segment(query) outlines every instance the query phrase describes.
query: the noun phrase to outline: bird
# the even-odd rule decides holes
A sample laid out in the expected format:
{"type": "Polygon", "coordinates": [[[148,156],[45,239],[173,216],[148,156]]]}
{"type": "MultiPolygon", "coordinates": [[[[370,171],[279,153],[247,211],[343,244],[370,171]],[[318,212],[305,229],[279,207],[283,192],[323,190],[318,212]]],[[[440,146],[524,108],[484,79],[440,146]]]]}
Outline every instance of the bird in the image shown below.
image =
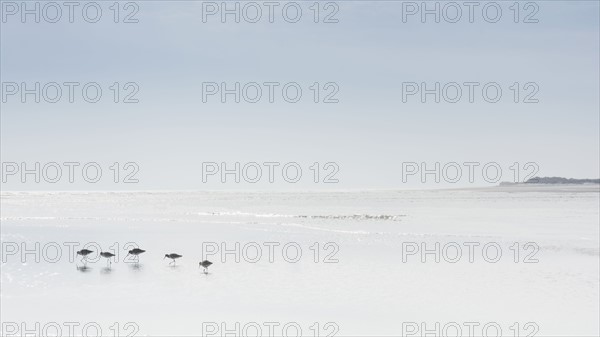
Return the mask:
{"type": "Polygon", "coordinates": [[[182,257],[183,256],[175,253],[170,253],[172,254],[165,254],[164,258],[162,259],[167,258],[169,258],[173,260],[173,261],[169,263],[171,264],[171,263],[175,264],[175,260],[178,258],[182,257]]]}
{"type": "Polygon", "coordinates": [[[87,261],[87,255],[89,255],[89,254],[94,252],[92,251],[87,249],[83,249],[78,251],[77,250],[77,255],[82,255],[82,262],[86,263],[87,261]]]}
{"type": "Polygon", "coordinates": [[[207,260],[205,260],[201,262],[200,261],[199,266],[200,266],[204,268],[204,273],[207,274],[208,272],[208,267],[213,264],[213,263],[207,260]]]}
{"type": "Polygon", "coordinates": [[[102,252],[99,254],[103,257],[107,258],[107,264],[111,265],[112,263],[111,258],[115,256],[115,254],[108,252],[102,252]]]}
{"type": "Polygon", "coordinates": [[[138,262],[139,262],[139,254],[141,254],[145,252],[146,251],[138,248],[135,248],[131,250],[130,249],[127,255],[131,255],[135,256],[138,262]]]}

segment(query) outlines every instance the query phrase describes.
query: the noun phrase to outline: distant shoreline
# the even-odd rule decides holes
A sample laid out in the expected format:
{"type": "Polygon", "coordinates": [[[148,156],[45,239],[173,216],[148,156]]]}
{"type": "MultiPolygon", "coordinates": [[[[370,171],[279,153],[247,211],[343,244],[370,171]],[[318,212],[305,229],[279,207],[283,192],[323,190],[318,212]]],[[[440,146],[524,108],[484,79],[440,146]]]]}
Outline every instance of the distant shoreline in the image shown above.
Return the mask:
{"type": "Polygon", "coordinates": [[[535,177],[523,182],[519,182],[515,183],[511,182],[501,182],[499,186],[529,185],[595,185],[600,184],[600,179],[581,179],[558,177],[535,177]]]}

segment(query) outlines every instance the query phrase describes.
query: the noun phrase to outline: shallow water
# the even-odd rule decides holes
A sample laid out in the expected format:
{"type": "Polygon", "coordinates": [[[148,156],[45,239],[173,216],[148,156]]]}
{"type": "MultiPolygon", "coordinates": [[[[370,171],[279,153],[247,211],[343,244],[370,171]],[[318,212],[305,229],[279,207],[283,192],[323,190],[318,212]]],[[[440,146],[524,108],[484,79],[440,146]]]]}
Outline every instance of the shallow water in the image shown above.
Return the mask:
{"type": "Polygon", "coordinates": [[[402,335],[415,326],[450,330],[456,321],[466,336],[468,322],[476,322],[475,333],[481,335],[483,325],[499,327],[505,336],[537,330],[537,336],[566,335],[599,335],[599,193],[596,186],[565,188],[495,188],[472,190],[418,191],[271,192],[90,192],[86,193],[2,192],[2,238],[1,308],[4,334],[17,323],[32,329],[38,321],[42,332],[51,331],[49,321],[62,325],[75,321],[80,335],[87,322],[87,335],[94,335],[94,327],[100,327],[103,335],[178,335],[223,335],[226,328],[240,335],[296,334],[297,329],[304,335],[402,335]],[[81,249],[86,242],[92,250],[112,251],[118,255],[110,267],[93,252],[85,265],[67,245],[81,249]],[[135,245],[147,250],[137,264],[125,255],[135,245]],[[438,263],[435,254],[408,253],[410,249],[433,249],[439,244],[438,263]],[[172,251],[184,255],[174,265],[162,257],[172,251]],[[206,275],[197,264],[206,257],[214,263],[206,275]]]}

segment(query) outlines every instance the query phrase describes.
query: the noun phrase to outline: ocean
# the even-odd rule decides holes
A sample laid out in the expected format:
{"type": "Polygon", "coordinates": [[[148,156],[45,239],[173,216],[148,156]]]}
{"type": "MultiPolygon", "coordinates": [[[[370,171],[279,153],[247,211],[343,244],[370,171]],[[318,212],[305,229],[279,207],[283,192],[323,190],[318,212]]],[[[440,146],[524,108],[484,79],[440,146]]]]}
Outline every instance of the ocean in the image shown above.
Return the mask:
{"type": "Polygon", "coordinates": [[[65,335],[142,336],[282,336],[398,336],[451,335],[553,336],[566,335],[593,336],[599,334],[599,215],[600,191],[597,186],[513,186],[474,189],[386,191],[256,192],[181,191],[111,192],[1,192],[1,230],[2,252],[1,287],[2,336],[32,331],[38,335],[65,335]],[[147,250],[136,260],[126,253],[135,246],[147,250]],[[97,254],[99,250],[116,253],[111,263],[97,254]],[[93,251],[85,260],[75,252],[85,247],[93,251]],[[198,262],[207,259],[214,263],[205,272],[198,262]],[[172,253],[183,255],[173,263],[163,255],[172,253]]]}

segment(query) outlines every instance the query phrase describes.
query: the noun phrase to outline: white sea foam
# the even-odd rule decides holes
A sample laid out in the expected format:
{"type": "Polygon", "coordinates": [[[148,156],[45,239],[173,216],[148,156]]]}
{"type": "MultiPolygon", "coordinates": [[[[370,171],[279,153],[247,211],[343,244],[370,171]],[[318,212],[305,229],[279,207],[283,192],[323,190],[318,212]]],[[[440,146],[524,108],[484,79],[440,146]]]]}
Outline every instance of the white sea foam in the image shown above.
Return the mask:
{"type": "Polygon", "coordinates": [[[199,212],[195,214],[203,216],[244,216],[262,218],[293,218],[314,219],[337,220],[382,220],[399,221],[406,215],[395,215],[377,214],[373,215],[369,214],[356,214],[348,215],[344,214],[318,215],[283,214],[270,213],[268,214],[236,211],[222,211],[220,212],[216,211],[214,212],[199,212]]]}

